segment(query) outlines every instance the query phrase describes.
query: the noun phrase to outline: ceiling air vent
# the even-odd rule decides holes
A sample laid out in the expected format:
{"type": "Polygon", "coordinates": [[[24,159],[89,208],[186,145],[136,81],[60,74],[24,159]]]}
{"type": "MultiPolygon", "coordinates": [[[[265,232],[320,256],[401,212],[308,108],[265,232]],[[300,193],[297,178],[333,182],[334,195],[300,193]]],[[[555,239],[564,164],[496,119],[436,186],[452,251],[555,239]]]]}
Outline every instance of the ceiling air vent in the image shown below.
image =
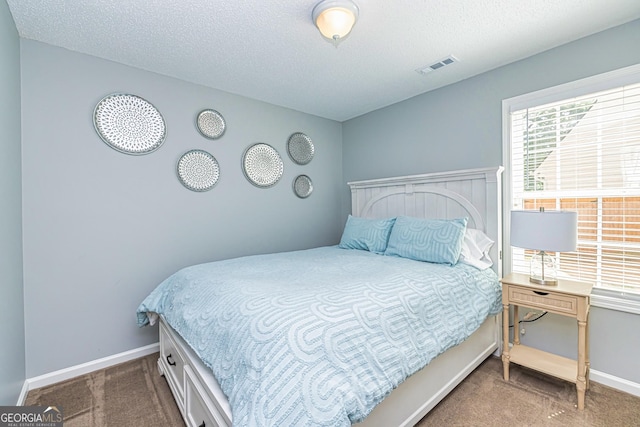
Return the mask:
{"type": "Polygon", "coordinates": [[[421,74],[426,74],[444,67],[458,61],[456,57],[450,54],[449,56],[438,61],[428,66],[417,69],[415,71],[421,74]]]}

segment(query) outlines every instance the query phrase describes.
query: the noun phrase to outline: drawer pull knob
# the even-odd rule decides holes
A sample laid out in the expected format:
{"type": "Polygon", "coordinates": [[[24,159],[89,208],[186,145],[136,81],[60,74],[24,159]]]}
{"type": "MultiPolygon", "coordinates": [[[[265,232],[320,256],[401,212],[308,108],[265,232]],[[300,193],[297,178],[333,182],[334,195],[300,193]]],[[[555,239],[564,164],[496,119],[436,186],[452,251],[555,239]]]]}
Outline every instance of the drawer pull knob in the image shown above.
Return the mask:
{"type": "Polygon", "coordinates": [[[170,359],[172,356],[172,354],[168,354],[170,355],[166,356],[167,363],[172,366],[175,366],[176,364],[176,362],[172,362],[170,359]]]}
{"type": "Polygon", "coordinates": [[[540,295],[545,296],[549,294],[548,292],[536,291],[532,291],[536,294],[540,295]]]}
{"type": "Polygon", "coordinates": [[[201,425],[198,426],[200,427],[205,427],[205,422],[204,420],[201,425]]]}

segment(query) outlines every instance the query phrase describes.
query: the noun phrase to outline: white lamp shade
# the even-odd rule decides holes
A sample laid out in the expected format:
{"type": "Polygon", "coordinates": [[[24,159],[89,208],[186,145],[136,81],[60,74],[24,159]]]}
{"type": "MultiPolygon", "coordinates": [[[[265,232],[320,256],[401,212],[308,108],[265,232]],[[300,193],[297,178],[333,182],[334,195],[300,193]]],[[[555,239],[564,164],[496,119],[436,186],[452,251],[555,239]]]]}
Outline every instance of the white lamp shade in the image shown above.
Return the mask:
{"type": "Polygon", "coordinates": [[[317,4],[312,13],[312,17],[315,24],[323,36],[328,39],[337,42],[349,34],[357,20],[359,11],[357,6],[349,0],[333,1],[326,0],[317,4]]]}
{"type": "Polygon", "coordinates": [[[542,251],[555,252],[564,252],[575,251],[577,246],[577,212],[567,211],[547,211],[525,210],[516,210],[511,212],[510,242],[512,246],[542,251]]]}

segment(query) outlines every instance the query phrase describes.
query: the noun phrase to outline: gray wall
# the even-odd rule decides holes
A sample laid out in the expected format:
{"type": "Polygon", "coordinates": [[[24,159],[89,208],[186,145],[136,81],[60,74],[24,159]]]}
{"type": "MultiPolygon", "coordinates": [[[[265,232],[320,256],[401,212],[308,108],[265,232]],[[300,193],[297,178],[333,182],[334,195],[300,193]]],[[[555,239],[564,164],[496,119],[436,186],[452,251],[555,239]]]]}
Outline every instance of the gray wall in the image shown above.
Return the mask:
{"type": "MultiPolygon", "coordinates": [[[[640,326],[640,315],[618,311],[592,306],[589,319],[590,335],[590,355],[592,368],[599,371],[640,384],[640,363],[638,359],[640,352],[640,336],[637,331],[640,326]]],[[[577,359],[577,332],[576,321],[566,316],[548,314],[534,323],[520,323],[520,329],[525,328],[525,335],[521,335],[521,342],[546,351],[550,351],[569,358],[577,359]]],[[[527,313],[525,308],[521,313],[527,313]]]]}
{"type": "Polygon", "coordinates": [[[139,303],[164,277],[187,265],[249,254],[291,250],[338,243],[343,222],[340,195],[343,188],[341,123],[334,122],[33,41],[21,40],[23,136],[23,169],[26,366],[28,378],[153,343],[158,341],[156,328],[137,329],[134,313],[139,303]],[[159,109],[167,124],[167,140],[161,148],[147,156],[129,156],[113,150],[99,139],[92,122],[93,107],[105,96],[115,92],[131,93],[145,98],[159,109]],[[247,182],[240,167],[243,150],[256,141],[273,145],[282,157],[286,168],[282,180],[273,187],[263,190],[247,182]],[[220,164],[221,178],[210,192],[198,193],[185,189],[177,179],[175,170],[180,154],[199,147],[212,153],[220,164]],[[221,139],[213,141],[200,136],[195,127],[196,114],[204,108],[216,108],[225,118],[228,129],[221,139]],[[310,135],[317,151],[313,160],[306,166],[295,165],[286,154],[286,140],[296,130],[310,135]],[[298,199],[291,189],[294,177],[302,173],[312,177],[315,192],[307,199],[298,199]]]}
{"type": "MultiPolygon", "coordinates": [[[[640,19],[632,22],[579,40],[440,89],[373,112],[343,123],[343,153],[344,175],[346,181],[371,178],[490,166],[502,164],[502,100],[508,98],[635,64],[640,63],[640,19]]],[[[592,314],[591,345],[592,368],[640,384],[640,372],[636,355],[640,353],[640,345],[637,332],[640,328],[640,316],[595,307],[592,314]]],[[[566,355],[576,352],[572,339],[576,328],[567,328],[563,318],[549,316],[542,321],[527,326],[526,342],[566,355]]],[[[349,212],[349,193],[343,190],[343,212],[349,212]]]]}
{"type": "Polygon", "coordinates": [[[25,379],[25,350],[23,300],[22,229],[20,98],[20,72],[19,39],[14,23],[6,2],[0,0],[0,128],[2,135],[0,139],[0,322],[0,340],[2,350],[0,352],[0,405],[15,405],[25,379]]]}

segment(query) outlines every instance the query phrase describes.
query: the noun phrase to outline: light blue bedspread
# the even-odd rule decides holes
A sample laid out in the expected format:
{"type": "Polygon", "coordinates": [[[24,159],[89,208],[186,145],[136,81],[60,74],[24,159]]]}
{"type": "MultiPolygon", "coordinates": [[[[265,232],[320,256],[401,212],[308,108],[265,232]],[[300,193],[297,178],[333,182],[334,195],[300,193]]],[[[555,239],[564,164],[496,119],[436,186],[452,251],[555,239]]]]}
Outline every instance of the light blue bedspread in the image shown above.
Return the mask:
{"type": "Polygon", "coordinates": [[[501,312],[501,290],[496,274],[490,269],[482,271],[463,263],[452,267],[375,254],[365,251],[324,247],[302,251],[246,257],[197,265],[182,269],[162,282],[138,307],[138,325],[148,324],[147,312],[160,313],[212,370],[229,401],[235,426],[346,426],[364,419],[378,403],[409,376],[426,365],[439,354],[463,341],[476,330],[487,316],[501,312]]]}

